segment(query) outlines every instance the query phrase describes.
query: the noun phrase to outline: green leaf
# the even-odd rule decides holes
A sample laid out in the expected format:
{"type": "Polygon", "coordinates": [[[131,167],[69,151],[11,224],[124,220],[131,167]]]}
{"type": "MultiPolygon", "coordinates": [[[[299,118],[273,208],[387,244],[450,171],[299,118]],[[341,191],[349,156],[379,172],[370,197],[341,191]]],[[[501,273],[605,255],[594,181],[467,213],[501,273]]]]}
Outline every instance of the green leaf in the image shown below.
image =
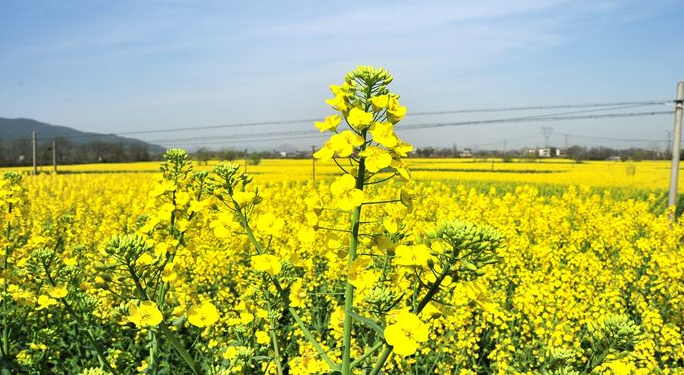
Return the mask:
{"type": "Polygon", "coordinates": [[[375,331],[384,341],[384,329],[381,327],[379,323],[372,319],[359,315],[354,312],[350,312],[350,314],[354,320],[356,320],[364,324],[375,331]]]}

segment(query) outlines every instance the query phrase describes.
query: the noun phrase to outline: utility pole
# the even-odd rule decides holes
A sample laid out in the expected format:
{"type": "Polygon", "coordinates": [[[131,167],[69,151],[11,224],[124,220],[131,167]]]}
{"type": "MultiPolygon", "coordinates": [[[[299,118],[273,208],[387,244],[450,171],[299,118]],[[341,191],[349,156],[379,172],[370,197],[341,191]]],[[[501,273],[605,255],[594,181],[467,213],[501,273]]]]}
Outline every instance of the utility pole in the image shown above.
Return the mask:
{"type": "Polygon", "coordinates": [[[312,176],[313,186],[315,190],[316,177],[316,173],[315,168],[316,160],[314,156],[313,155],[315,152],[315,146],[313,145],[311,146],[312,152],[312,176]]]}
{"type": "Polygon", "coordinates": [[[245,173],[247,173],[248,159],[248,151],[246,148],[244,151],[244,169],[245,173]]]}
{"type": "MultiPolygon", "coordinates": [[[[670,186],[668,198],[668,207],[676,206],[676,199],[678,179],[678,174],[680,158],[682,127],[682,117],[684,97],[684,81],[679,81],[677,87],[677,97],[675,101],[675,111],[674,134],[674,142],[672,146],[672,158],[671,167],[670,186]]],[[[674,213],[669,218],[674,221],[674,213]]]]}
{"type": "Polygon", "coordinates": [[[57,167],[56,148],[56,141],[53,141],[52,144],[52,150],[53,168],[53,173],[57,174],[57,167]]]}
{"type": "Polygon", "coordinates": [[[37,161],[36,157],[37,149],[37,135],[35,131],[32,131],[32,156],[33,174],[34,176],[38,174],[37,167],[37,161]]]}

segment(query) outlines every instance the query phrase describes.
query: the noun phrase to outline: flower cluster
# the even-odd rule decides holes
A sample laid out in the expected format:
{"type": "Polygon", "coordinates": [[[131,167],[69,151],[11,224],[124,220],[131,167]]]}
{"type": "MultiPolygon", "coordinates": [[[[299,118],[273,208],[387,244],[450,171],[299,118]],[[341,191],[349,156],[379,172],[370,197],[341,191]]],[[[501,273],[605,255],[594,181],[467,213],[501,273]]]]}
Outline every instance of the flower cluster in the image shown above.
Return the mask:
{"type": "Polygon", "coordinates": [[[406,115],[406,107],[400,104],[398,95],[389,91],[388,86],[394,78],[385,69],[366,66],[361,66],[347,75],[342,85],[331,85],[331,90],[335,97],[326,101],[338,114],[328,116],[321,122],[316,122],[316,127],[322,132],[328,131],[334,133],[313,156],[322,161],[333,159],[345,173],[330,187],[340,208],[348,210],[361,204],[363,199],[361,191],[362,187],[355,178],[359,169],[369,172],[366,176],[369,180],[374,176],[387,170],[408,180],[410,176],[408,169],[402,160],[413,150],[413,146],[402,141],[395,132],[395,127],[406,115]],[[339,129],[340,124],[346,125],[346,129],[339,129]],[[343,162],[337,159],[348,159],[343,162]]]}

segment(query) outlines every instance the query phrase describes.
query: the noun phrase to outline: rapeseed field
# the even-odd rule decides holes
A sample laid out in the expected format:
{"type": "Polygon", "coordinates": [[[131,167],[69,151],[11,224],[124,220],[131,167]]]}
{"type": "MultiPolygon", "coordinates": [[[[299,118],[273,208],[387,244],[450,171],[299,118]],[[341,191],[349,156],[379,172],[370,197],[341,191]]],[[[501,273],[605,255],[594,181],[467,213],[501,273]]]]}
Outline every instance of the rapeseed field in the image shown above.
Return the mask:
{"type": "Polygon", "coordinates": [[[389,89],[392,77],[382,69],[361,66],[332,88],[334,98],[327,101],[335,113],[315,126],[332,135],[316,152],[316,183],[312,183],[311,160],[263,160],[258,166],[215,162],[203,166],[191,161],[182,149],[168,150],[162,163],[67,166],[59,167],[66,174],[29,176],[8,171],[0,181],[2,284],[0,315],[2,322],[2,373],[122,374],[684,374],[684,268],[682,244],[684,226],[662,202],[670,165],[659,162],[511,162],[409,158],[412,146],[398,136],[406,109],[389,89]]]}

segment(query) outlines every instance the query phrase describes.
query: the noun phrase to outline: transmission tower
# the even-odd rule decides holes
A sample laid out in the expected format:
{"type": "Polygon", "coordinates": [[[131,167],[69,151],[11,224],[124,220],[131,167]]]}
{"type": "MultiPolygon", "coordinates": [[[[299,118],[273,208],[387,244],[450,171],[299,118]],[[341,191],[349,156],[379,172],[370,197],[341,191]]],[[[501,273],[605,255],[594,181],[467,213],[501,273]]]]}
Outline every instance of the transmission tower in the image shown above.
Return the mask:
{"type": "Polygon", "coordinates": [[[554,128],[552,127],[542,127],[542,132],[545,139],[545,147],[548,148],[549,148],[550,140],[550,138],[553,133],[554,128]]]}

